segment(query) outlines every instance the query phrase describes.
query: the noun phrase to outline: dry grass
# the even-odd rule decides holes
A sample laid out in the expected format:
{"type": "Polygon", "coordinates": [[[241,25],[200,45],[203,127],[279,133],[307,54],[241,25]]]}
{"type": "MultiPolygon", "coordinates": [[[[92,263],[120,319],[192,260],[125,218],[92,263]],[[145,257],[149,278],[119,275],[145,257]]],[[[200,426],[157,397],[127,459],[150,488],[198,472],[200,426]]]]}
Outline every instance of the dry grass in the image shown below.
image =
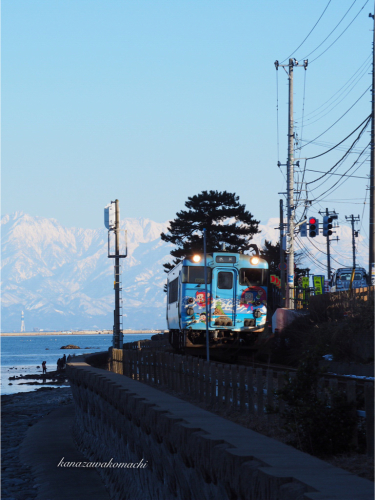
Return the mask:
{"type": "MultiPolygon", "coordinates": [[[[293,436],[289,435],[283,428],[282,420],[278,414],[267,414],[262,417],[255,415],[243,414],[238,411],[223,409],[213,408],[203,403],[198,403],[187,394],[181,394],[165,388],[158,387],[158,389],[184,400],[194,405],[256,432],[289,445],[293,440],[293,436]]],[[[337,467],[341,468],[355,475],[369,480],[374,481],[374,459],[370,458],[363,454],[353,452],[351,453],[328,457],[324,457],[321,459],[337,467]]]]}

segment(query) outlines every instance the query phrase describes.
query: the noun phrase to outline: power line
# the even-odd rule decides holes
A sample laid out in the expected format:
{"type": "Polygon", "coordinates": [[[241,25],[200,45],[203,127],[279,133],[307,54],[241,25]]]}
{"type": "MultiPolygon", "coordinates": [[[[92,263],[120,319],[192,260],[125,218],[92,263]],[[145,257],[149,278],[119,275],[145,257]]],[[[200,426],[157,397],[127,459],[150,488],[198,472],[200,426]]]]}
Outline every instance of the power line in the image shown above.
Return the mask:
{"type": "Polygon", "coordinates": [[[307,124],[306,125],[306,126],[310,126],[321,120],[323,118],[329,114],[346,99],[346,98],[353,90],[366,74],[366,72],[369,68],[371,66],[371,62],[365,69],[365,71],[356,82],[353,83],[351,87],[347,90],[345,94],[341,99],[339,95],[327,108],[331,107],[332,106],[328,111],[326,109],[322,110],[314,116],[308,119],[307,121],[314,120],[307,124]],[[323,115],[319,116],[322,112],[326,111],[323,115]],[[338,99],[340,99],[340,101],[336,102],[338,99]],[[337,103],[333,106],[332,105],[335,103],[337,103]]]}
{"type": "Polygon", "coordinates": [[[310,64],[317,60],[319,58],[332,47],[347,30],[359,15],[362,11],[368,2],[370,0],[366,0],[366,2],[365,3],[357,14],[349,24],[335,40],[320,54],[314,59],[310,62],[310,64]]]}
{"type": "MultiPolygon", "coordinates": [[[[327,253],[322,250],[321,250],[317,247],[315,245],[309,237],[309,241],[317,250],[325,255],[327,255],[327,253]]],[[[331,256],[332,261],[333,260],[341,266],[344,267],[346,266],[336,260],[331,256]]]]}
{"type": "MultiPolygon", "coordinates": [[[[341,163],[346,159],[349,153],[355,145],[359,140],[364,132],[370,120],[368,117],[367,121],[362,129],[359,133],[357,137],[354,141],[350,147],[340,159],[325,173],[321,176],[314,180],[307,183],[309,185],[314,183],[318,181],[327,175],[331,175],[331,172],[341,163]]],[[[314,189],[317,189],[321,185],[323,184],[321,184],[314,189]]],[[[306,164],[308,159],[306,159],[305,166],[306,164]]],[[[323,155],[319,155],[317,156],[321,156],[323,155]]]]}
{"type": "MultiPolygon", "coordinates": [[[[364,177],[358,176],[349,175],[348,177],[364,179],[368,179],[368,177],[364,177]]],[[[324,173],[323,171],[319,171],[310,169],[306,169],[306,171],[309,171],[319,173],[324,173]]],[[[330,173],[329,175],[337,175],[343,177],[341,176],[345,176],[345,174],[330,173]]]]}
{"type": "Polygon", "coordinates": [[[301,250],[301,251],[305,252],[305,254],[309,259],[314,261],[316,266],[318,266],[324,273],[327,265],[318,261],[314,255],[307,249],[299,237],[296,240],[301,250]]]}
{"type": "MultiPolygon", "coordinates": [[[[320,195],[318,196],[317,201],[319,198],[322,202],[324,199],[320,198],[329,191],[330,191],[342,180],[341,186],[337,186],[340,187],[348,180],[349,176],[348,176],[344,179],[340,179],[328,189],[320,195]]],[[[362,155],[367,149],[370,144],[370,142],[349,169],[343,174],[345,174],[351,170],[359,160],[359,159],[362,155]]],[[[371,155],[368,155],[353,173],[355,173],[363,164],[369,157],[371,155]]],[[[336,190],[337,188],[332,191],[332,192],[336,190]]]]}
{"type": "Polygon", "coordinates": [[[352,109],[360,100],[366,93],[371,87],[371,84],[363,93],[353,104],[344,114],[329,127],[323,132],[312,140],[308,142],[299,148],[296,149],[301,149],[305,147],[309,144],[317,139],[323,135],[328,131],[335,125],[352,109]]]}
{"type": "Polygon", "coordinates": [[[346,87],[357,74],[361,71],[363,66],[367,63],[370,58],[372,58],[372,54],[370,54],[360,66],[343,86],[339,89],[326,101],[319,106],[314,110],[309,112],[306,116],[311,116],[309,115],[313,114],[330,101],[346,87]]]}
{"type": "Polygon", "coordinates": [[[278,80],[278,71],[276,71],[276,104],[277,124],[277,155],[278,161],[280,160],[279,147],[279,99],[278,80]]]}
{"type": "Polygon", "coordinates": [[[328,7],[331,2],[331,0],[329,0],[324,10],[315,24],[308,34],[298,47],[286,58],[282,61],[282,63],[286,61],[288,59],[300,48],[310,35],[313,31],[323,16],[326,11],[328,7]]]}
{"type": "Polygon", "coordinates": [[[308,160],[315,159],[324,155],[328,153],[336,148],[344,142],[352,135],[367,121],[366,125],[366,127],[371,118],[371,113],[362,123],[347,136],[342,140],[338,143],[325,152],[322,153],[313,157],[310,157],[305,160],[308,160]]]}
{"type": "Polygon", "coordinates": [[[306,58],[308,57],[316,51],[334,32],[344,19],[356,2],[358,0],[354,0],[354,1],[344,15],[339,22],[335,27],[323,41],[312,51],[304,58],[306,58]]]}

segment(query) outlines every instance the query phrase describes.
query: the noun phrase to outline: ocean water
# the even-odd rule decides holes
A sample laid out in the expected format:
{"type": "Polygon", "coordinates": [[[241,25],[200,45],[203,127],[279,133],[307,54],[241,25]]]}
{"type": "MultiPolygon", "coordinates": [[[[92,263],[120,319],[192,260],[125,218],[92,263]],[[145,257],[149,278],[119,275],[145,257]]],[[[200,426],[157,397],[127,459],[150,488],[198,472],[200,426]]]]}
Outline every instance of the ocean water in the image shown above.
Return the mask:
{"type": "MultiPolygon", "coordinates": [[[[108,350],[112,345],[112,334],[74,335],[64,335],[28,336],[28,335],[12,337],[1,337],[1,394],[12,394],[20,392],[27,392],[35,390],[41,387],[40,385],[35,386],[23,385],[22,382],[28,382],[31,380],[9,380],[9,377],[30,374],[42,374],[42,362],[46,360],[47,366],[47,372],[57,370],[57,360],[65,355],[75,355],[108,350]],[[80,347],[80,349],[61,350],[61,346],[72,344],[80,347]]],[[[153,334],[141,334],[130,334],[124,335],[124,342],[131,342],[146,339],[150,339],[153,334]]]]}

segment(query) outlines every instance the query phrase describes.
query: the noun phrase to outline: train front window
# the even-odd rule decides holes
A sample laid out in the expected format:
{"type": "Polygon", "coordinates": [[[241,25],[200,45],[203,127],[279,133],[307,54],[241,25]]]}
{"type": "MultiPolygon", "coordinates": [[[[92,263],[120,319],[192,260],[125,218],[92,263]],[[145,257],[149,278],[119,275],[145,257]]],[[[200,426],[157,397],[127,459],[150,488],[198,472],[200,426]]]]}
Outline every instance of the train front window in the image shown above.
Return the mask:
{"type": "MultiPolygon", "coordinates": [[[[204,284],[205,282],[204,270],[204,266],[183,266],[182,271],[182,283],[200,284],[204,284]]],[[[207,267],[207,284],[211,283],[212,271],[211,267],[207,267]]]]}
{"type": "Polygon", "coordinates": [[[218,280],[217,285],[219,289],[232,289],[233,285],[233,273],[231,272],[219,272],[218,275],[218,280]]]}
{"type": "Polygon", "coordinates": [[[266,269],[242,268],[239,273],[239,281],[240,285],[247,286],[267,286],[267,274],[268,274],[266,269]]]}

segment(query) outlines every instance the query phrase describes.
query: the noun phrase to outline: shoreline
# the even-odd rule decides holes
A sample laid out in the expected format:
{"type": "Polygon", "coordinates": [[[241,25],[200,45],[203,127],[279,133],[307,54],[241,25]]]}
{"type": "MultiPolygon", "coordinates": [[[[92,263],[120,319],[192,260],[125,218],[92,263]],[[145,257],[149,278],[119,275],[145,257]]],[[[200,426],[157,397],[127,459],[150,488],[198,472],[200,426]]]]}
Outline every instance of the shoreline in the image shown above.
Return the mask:
{"type": "Polygon", "coordinates": [[[2,415],[2,499],[22,499],[35,500],[38,495],[37,482],[35,475],[29,466],[25,465],[21,459],[19,453],[29,428],[41,420],[52,411],[72,403],[72,392],[70,387],[43,387],[34,391],[17,393],[8,395],[1,395],[2,415]]]}
{"type": "MultiPolygon", "coordinates": [[[[100,331],[96,331],[86,330],[84,331],[80,331],[68,332],[64,331],[52,332],[22,332],[24,333],[16,332],[11,333],[9,332],[0,333],[0,337],[7,337],[14,336],[12,337],[29,336],[60,336],[83,335],[112,335],[114,332],[106,330],[100,331]]],[[[123,335],[131,335],[140,334],[138,335],[147,334],[151,334],[164,333],[165,330],[127,330],[123,331],[123,335]]]]}

